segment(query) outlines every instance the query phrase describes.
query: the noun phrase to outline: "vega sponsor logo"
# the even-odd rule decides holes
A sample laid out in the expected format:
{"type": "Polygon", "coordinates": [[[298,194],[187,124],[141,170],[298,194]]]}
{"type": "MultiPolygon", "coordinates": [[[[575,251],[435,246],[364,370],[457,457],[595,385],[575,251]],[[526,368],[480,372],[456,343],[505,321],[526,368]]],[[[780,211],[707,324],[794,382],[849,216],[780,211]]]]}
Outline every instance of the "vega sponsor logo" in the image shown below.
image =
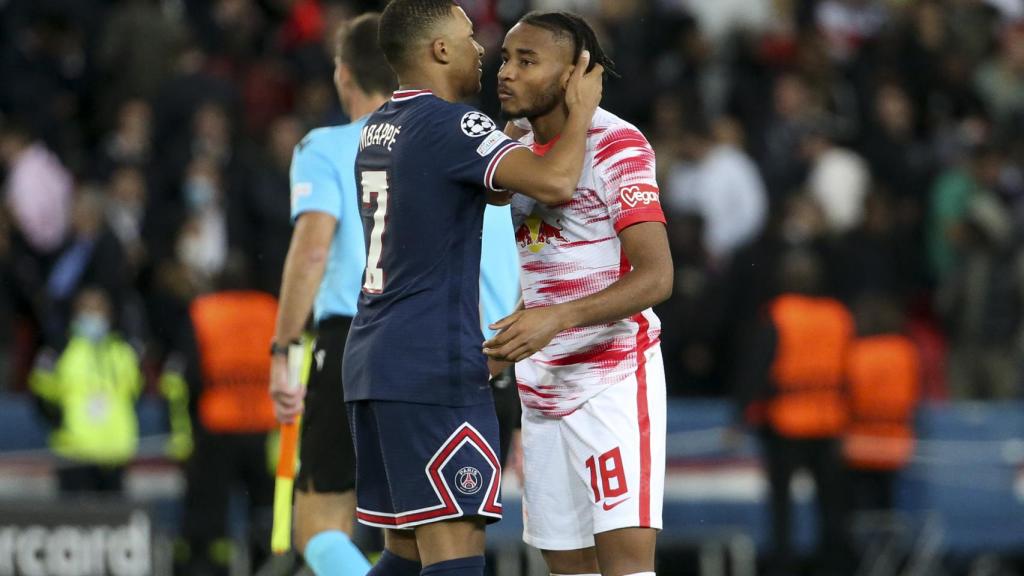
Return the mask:
{"type": "Polygon", "coordinates": [[[659,194],[657,188],[649,185],[641,184],[621,188],[619,193],[622,203],[631,208],[641,205],[648,205],[654,203],[660,203],[659,194]]]}

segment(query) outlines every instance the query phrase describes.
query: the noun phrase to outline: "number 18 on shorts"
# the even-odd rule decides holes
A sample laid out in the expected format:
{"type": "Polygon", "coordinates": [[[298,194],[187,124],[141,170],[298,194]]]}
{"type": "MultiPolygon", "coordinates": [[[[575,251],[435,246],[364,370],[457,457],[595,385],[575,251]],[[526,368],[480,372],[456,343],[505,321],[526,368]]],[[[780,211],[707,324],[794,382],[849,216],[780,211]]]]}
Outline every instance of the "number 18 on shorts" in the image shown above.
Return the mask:
{"type": "Polygon", "coordinates": [[[524,539],[529,545],[548,550],[571,550],[594,546],[594,534],[628,527],[661,528],[665,465],[665,387],[658,346],[648,351],[647,374],[644,382],[631,378],[608,387],[566,417],[552,418],[530,409],[524,410],[522,431],[524,458],[524,539]]]}

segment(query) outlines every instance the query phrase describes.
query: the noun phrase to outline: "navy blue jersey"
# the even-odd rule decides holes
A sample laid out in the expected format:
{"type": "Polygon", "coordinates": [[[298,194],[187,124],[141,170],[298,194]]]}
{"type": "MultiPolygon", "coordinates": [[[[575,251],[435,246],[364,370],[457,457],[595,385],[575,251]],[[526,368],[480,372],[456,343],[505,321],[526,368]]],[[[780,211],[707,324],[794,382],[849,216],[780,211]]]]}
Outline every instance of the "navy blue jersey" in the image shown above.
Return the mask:
{"type": "Polygon", "coordinates": [[[486,188],[493,188],[493,175],[502,158],[520,144],[506,137],[487,116],[469,106],[447,102],[426,91],[400,91],[369,118],[363,129],[356,161],[356,177],[367,248],[367,263],[362,291],[345,351],[343,377],[346,401],[387,400],[454,406],[491,402],[480,322],[479,286],[482,230],[486,188]]]}

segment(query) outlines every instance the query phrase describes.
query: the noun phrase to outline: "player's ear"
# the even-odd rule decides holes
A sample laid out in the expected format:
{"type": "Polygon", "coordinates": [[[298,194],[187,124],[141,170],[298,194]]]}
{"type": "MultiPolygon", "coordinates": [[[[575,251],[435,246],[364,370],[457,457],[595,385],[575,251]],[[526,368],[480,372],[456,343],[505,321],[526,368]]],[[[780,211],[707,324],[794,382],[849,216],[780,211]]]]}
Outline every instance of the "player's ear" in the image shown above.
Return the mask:
{"type": "Polygon", "coordinates": [[[352,80],[352,73],[348,66],[336,59],[335,72],[335,81],[338,86],[349,86],[352,80]]]}
{"type": "Polygon", "coordinates": [[[559,83],[562,90],[566,89],[575,67],[571,64],[565,66],[559,80],[559,83]]]}
{"type": "Polygon", "coordinates": [[[450,62],[451,56],[449,48],[445,39],[443,38],[438,38],[433,41],[431,45],[432,54],[435,60],[443,64],[447,64],[450,62]]]}

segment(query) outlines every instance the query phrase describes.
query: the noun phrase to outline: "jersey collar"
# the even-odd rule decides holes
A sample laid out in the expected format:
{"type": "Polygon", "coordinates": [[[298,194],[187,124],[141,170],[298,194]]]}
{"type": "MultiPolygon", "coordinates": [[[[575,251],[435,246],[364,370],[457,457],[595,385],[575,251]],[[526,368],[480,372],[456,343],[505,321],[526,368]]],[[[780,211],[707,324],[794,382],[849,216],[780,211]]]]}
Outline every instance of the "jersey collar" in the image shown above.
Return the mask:
{"type": "Polygon", "coordinates": [[[404,101],[423,96],[432,94],[432,91],[428,90],[398,90],[393,93],[391,100],[397,102],[404,101]]]}
{"type": "Polygon", "coordinates": [[[559,134],[552,139],[548,142],[543,144],[538,143],[535,141],[532,143],[531,148],[534,153],[540,156],[546,155],[550,150],[559,140],[561,135],[559,134]]]}

